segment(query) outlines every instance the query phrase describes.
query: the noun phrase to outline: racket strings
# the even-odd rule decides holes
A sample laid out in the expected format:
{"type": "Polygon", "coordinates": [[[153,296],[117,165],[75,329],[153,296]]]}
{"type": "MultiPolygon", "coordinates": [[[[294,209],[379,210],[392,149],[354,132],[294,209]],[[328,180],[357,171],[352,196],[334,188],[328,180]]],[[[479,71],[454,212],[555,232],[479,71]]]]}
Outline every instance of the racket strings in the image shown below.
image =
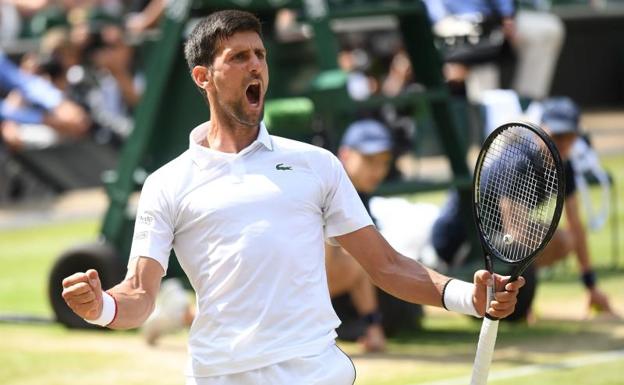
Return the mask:
{"type": "Polygon", "coordinates": [[[559,182],[554,158],[539,136],[520,127],[512,126],[499,134],[493,141],[485,153],[478,177],[477,211],[481,221],[481,226],[485,237],[492,247],[509,261],[518,261],[527,257],[542,244],[547,235],[555,212],[559,182]]]}

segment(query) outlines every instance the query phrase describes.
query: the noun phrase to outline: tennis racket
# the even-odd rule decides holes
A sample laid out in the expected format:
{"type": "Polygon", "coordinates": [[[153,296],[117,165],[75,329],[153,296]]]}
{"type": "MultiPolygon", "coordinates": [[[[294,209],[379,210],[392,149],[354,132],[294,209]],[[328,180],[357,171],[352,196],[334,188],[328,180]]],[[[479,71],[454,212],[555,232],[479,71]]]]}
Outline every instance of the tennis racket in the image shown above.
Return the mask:
{"type": "MultiPolygon", "coordinates": [[[[553,142],[543,130],[533,124],[514,122],[500,126],[488,136],[480,152],[475,168],[473,184],[473,212],[484,253],[487,271],[494,272],[494,258],[512,266],[512,271],[509,282],[515,281],[549,242],[559,222],[564,202],[564,176],[561,158],[553,142]]],[[[498,320],[486,314],[481,328],[472,375],[471,385],[486,385],[498,330],[498,320]]],[[[494,286],[488,286],[487,310],[495,292],[494,286]]]]}

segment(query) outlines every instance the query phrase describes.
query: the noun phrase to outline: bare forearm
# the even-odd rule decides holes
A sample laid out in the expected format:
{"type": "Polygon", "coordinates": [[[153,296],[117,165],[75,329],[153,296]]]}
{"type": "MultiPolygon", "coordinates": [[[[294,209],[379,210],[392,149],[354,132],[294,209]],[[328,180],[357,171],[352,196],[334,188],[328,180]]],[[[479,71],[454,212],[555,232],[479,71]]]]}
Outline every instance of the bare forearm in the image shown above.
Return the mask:
{"type": "Polygon", "coordinates": [[[397,297],[409,302],[440,307],[442,306],[442,293],[444,286],[449,278],[428,268],[417,262],[401,255],[397,254],[394,258],[393,263],[388,265],[387,268],[378,270],[371,278],[376,285],[393,296],[397,297]]]}
{"type": "Polygon", "coordinates": [[[442,296],[444,292],[444,304],[447,309],[464,314],[482,316],[488,304],[488,313],[494,317],[501,318],[508,316],[513,311],[518,291],[525,281],[520,277],[518,281],[511,283],[504,282],[504,277],[494,275],[495,286],[500,292],[496,294],[495,300],[488,303],[486,293],[486,287],[491,283],[492,275],[483,269],[475,273],[474,284],[457,281],[452,281],[444,291],[445,285],[449,282],[449,278],[430,269],[415,261],[403,256],[394,250],[374,227],[369,226],[335,238],[361,265],[367,272],[375,284],[392,295],[410,302],[441,307],[442,303],[442,296]]]}
{"type": "Polygon", "coordinates": [[[147,6],[141,13],[144,19],[144,24],[147,29],[156,25],[164,11],[165,7],[165,3],[164,0],[152,0],[147,6]]]}
{"type": "Polygon", "coordinates": [[[570,196],[566,197],[565,208],[568,224],[568,228],[574,241],[574,251],[581,271],[586,272],[591,270],[591,263],[587,243],[587,237],[583,223],[582,223],[579,211],[577,196],[575,193],[570,196]]]}
{"type": "Polygon", "coordinates": [[[374,227],[370,226],[346,236],[336,237],[346,251],[353,255],[370,276],[374,284],[390,294],[409,302],[437,306],[442,306],[442,295],[443,288],[448,278],[434,271],[427,268],[421,264],[400,254],[394,250],[374,227]]]}
{"type": "Polygon", "coordinates": [[[112,323],[108,327],[112,329],[127,329],[136,328],[142,325],[154,309],[155,299],[143,289],[136,286],[131,278],[125,280],[121,283],[106,291],[114,297],[117,307],[117,313],[112,323]]]}
{"type": "Polygon", "coordinates": [[[581,272],[586,272],[592,269],[591,265],[585,232],[582,228],[572,232],[575,239],[575,252],[577,259],[581,272]]]}
{"type": "Polygon", "coordinates": [[[137,91],[135,87],[133,79],[131,74],[125,71],[117,71],[112,74],[116,79],[121,90],[124,101],[131,107],[137,106],[141,96],[137,91]]]}
{"type": "Polygon", "coordinates": [[[164,274],[162,267],[153,259],[141,257],[133,260],[130,264],[126,278],[119,284],[107,291],[115,298],[117,306],[117,313],[113,321],[108,327],[114,329],[126,329],[139,327],[149,316],[154,309],[155,301],[160,285],[161,278],[164,274]]]}

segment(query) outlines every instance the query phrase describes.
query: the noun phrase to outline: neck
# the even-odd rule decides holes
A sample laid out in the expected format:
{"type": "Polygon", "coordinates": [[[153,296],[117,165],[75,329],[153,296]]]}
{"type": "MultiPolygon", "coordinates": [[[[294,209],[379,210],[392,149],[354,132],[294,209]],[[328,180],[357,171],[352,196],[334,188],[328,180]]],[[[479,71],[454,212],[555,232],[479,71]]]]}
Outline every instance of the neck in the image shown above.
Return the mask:
{"type": "Polygon", "coordinates": [[[259,131],[259,125],[256,125],[255,127],[236,123],[219,115],[216,111],[211,111],[211,115],[210,128],[204,140],[205,145],[212,149],[223,152],[230,153],[237,153],[250,145],[258,137],[259,131]]]}

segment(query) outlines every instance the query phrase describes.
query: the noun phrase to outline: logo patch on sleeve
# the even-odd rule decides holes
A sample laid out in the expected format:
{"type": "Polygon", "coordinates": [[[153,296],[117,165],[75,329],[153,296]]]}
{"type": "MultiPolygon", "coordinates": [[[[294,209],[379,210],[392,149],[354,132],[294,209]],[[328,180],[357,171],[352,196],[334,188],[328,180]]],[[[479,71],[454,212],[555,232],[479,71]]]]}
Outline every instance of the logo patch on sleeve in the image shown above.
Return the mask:
{"type": "Polygon", "coordinates": [[[139,225],[147,226],[151,226],[153,223],[155,218],[153,216],[146,214],[142,214],[137,216],[136,220],[139,225]]]}

